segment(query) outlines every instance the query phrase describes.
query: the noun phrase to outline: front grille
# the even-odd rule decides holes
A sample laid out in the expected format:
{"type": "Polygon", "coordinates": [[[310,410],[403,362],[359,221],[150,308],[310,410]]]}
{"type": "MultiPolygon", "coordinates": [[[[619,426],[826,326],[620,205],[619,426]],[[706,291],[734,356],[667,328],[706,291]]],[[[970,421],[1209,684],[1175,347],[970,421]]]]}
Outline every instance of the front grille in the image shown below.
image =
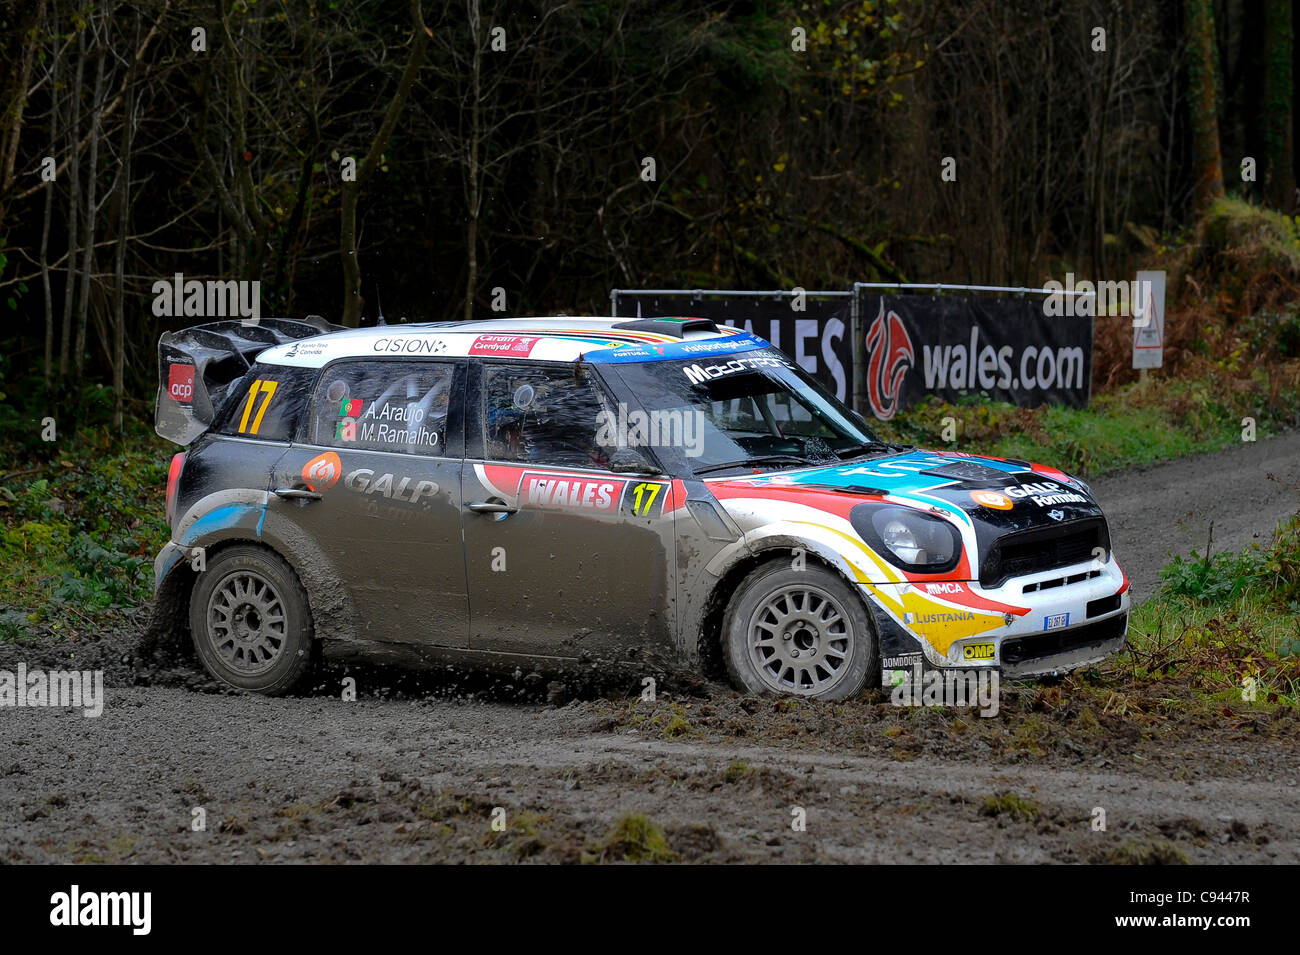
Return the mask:
{"type": "Polygon", "coordinates": [[[1089,602],[1086,608],[1086,617],[1090,618],[1112,612],[1118,609],[1121,605],[1122,599],[1119,593],[1111,596],[1097,599],[1089,602]]]}
{"type": "Polygon", "coordinates": [[[1108,559],[1110,546],[1108,529],[1104,519],[1088,519],[1070,523],[1008,534],[995,541],[981,564],[980,582],[983,587],[997,587],[1008,579],[1085,562],[1094,558],[1097,547],[1101,549],[1103,560],[1108,559]]]}
{"type": "Polygon", "coordinates": [[[1055,655],[1090,646],[1102,644],[1120,637],[1125,633],[1127,614],[1121,614],[1108,619],[1078,627],[1006,639],[1001,646],[1001,662],[1006,665],[1014,665],[1055,655]]]}
{"type": "MultiPolygon", "coordinates": [[[[1069,585],[1100,577],[1103,572],[1099,570],[1093,570],[1056,578],[1052,578],[1026,584],[1022,587],[1022,593],[1028,594],[1069,585]]],[[[1094,615],[1089,612],[1089,616],[1094,615]]]]}

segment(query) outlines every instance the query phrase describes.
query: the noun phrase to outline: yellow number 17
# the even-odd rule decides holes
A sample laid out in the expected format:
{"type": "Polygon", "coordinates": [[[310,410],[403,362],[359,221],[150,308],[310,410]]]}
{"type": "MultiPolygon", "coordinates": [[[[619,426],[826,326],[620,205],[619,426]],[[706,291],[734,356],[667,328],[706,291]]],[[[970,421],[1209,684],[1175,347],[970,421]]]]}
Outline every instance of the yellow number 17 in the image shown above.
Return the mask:
{"type": "Polygon", "coordinates": [[[258,379],[253,382],[249,390],[238,431],[241,434],[247,433],[253,435],[257,435],[262,421],[271,400],[278,386],[277,381],[258,379]],[[263,396],[261,404],[252,422],[251,429],[249,425],[249,418],[259,390],[263,396]]]}
{"type": "Polygon", "coordinates": [[[639,516],[646,516],[651,513],[651,509],[662,485],[656,484],[640,483],[633,488],[635,499],[633,507],[633,514],[639,516]],[[643,495],[648,491],[648,496],[643,504],[643,495]]]}

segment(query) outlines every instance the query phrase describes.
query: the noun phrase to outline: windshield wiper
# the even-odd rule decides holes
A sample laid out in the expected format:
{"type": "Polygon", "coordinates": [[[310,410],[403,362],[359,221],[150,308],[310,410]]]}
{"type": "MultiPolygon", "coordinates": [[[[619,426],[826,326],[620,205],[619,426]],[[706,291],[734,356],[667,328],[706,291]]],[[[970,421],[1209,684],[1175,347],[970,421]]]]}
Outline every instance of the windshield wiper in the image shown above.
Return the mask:
{"type": "Polygon", "coordinates": [[[880,441],[869,441],[871,442],[856,443],[849,447],[835,450],[836,454],[842,459],[863,454],[864,452],[875,451],[887,453],[899,453],[910,450],[912,446],[892,444],[880,441]]]}
{"type": "Polygon", "coordinates": [[[773,454],[753,457],[741,460],[716,464],[694,469],[694,473],[701,474],[737,467],[743,467],[760,466],[766,464],[780,464],[784,463],[813,466],[826,463],[817,461],[810,458],[787,454],[773,454]]]}
{"type": "Polygon", "coordinates": [[[839,449],[835,449],[835,454],[841,458],[857,455],[870,451],[884,451],[886,452],[894,450],[892,446],[880,441],[871,441],[867,442],[858,442],[844,448],[839,449]]]}

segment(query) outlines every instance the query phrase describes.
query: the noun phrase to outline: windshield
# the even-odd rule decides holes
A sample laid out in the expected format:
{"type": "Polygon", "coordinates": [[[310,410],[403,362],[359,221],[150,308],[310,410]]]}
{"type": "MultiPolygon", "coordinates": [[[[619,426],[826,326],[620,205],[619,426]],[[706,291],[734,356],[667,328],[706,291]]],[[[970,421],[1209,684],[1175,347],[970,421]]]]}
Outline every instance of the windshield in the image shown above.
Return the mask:
{"type": "Polygon", "coordinates": [[[658,413],[676,423],[685,439],[671,447],[657,449],[662,457],[692,474],[724,473],[731,468],[784,467],[835,462],[886,447],[857,417],[778,349],[768,348],[694,359],[618,364],[617,373],[648,414],[658,413]]]}

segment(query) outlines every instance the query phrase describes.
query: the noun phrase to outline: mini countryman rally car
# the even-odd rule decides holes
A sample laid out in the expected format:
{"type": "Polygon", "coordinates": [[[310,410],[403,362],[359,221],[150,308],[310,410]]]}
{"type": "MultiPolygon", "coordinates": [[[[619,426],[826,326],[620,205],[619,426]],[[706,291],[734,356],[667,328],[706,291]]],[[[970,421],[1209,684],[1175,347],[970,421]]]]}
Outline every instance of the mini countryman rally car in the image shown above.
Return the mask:
{"type": "Polygon", "coordinates": [[[1112,555],[1107,522],[1084,482],[1042,464],[888,445],[777,348],[746,332],[699,319],[549,319],[339,329],[320,321],[219,322],[162,336],[157,432],[189,449],[172,460],[166,498],[172,540],[156,558],[157,608],[171,634],[188,628],[200,659],[212,675],[234,686],[274,695],[294,685],[319,649],[333,657],[560,670],[619,661],[725,674],[743,691],[839,699],[898,675],[936,668],[998,668],[1009,677],[1064,671],[1099,660],[1124,644],[1130,583],[1112,555]]]}

